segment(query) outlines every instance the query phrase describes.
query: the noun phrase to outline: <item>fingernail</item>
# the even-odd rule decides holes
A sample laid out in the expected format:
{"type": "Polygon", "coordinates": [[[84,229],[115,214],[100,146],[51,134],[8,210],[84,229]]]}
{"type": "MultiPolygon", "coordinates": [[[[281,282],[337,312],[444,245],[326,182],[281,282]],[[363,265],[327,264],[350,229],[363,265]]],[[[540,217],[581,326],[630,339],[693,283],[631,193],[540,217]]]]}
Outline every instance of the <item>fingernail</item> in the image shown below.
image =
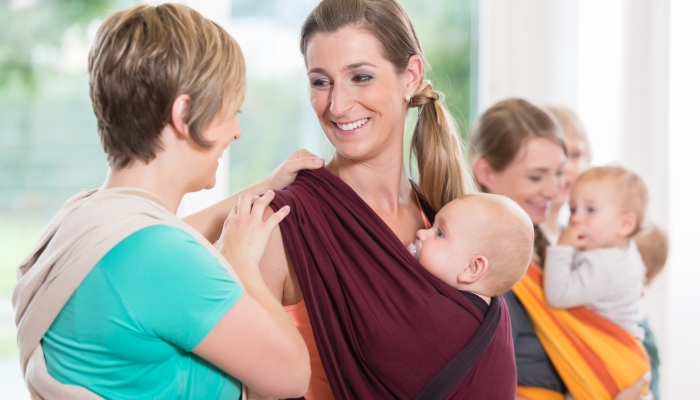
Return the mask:
{"type": "Polygon", "coordinates": [[[287,209],[288,209],[289,211],[290,207],[291,206],[287,205],[283,207],[287,209]]]}
{"type": "Polygon", "coordinates": [[[322,165],[324,161],[323,158],[317,158],[314,160],[314,164],[318,165],[322,165]]]}

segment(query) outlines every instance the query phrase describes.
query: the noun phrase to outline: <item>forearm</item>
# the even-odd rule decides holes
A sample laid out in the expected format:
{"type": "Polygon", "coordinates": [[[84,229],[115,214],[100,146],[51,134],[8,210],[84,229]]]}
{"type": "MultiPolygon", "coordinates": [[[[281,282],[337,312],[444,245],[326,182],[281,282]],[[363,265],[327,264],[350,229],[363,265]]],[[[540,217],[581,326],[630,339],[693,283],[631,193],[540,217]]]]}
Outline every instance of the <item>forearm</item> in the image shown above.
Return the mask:
{"type": "Polygon", "coordinates": [[[306,348],[302,336],[287,314],[280,302],[272,293],[269,289],[261,276],[257,265],[251,261],[238,261],[234,267],[247,293],[261,305],[282,327],[295,341],[297,345],[306,348]]]}
{"type": "Polygon", "coordinates": [[[551,307],[558,308],[568,308],[584,304],[587,299],[587,291],[589,287],[588,280],[586,276],[588,271],[581,271],[581,268],[573,269],[575,251],[573,247],[567,246],[549,246],[547,250],[547,255],[545,263],[543,285],[546,300],[551,307]]]}

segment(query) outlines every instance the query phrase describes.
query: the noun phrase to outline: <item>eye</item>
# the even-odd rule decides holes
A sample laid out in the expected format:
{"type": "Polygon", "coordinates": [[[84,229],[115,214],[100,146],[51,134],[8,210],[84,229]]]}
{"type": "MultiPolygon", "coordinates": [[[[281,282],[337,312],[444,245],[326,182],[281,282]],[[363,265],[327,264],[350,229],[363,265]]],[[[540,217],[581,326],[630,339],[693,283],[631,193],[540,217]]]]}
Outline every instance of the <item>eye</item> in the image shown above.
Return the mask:
{"type": "Polygon", "coordinates": [[[352,81],[358,83],[366,83],[372,80],[373,78],[372,76],[365,74],[359,74],[354,76],[353,75],[352,81]]]}
{"type": "Polygon", "coordinates": [[[595,212],[595,208],[593,207],[588,207],[587,210],[588,213],[593,213],[595,212]]]}
{"type": "Polygon", "coordinates": [[[571,154],[570,152],[569,158],[576,160],[580,158],[581,157],[581,153],[579,152],[572,152],[571,154]]]}
{"type": "Polygon", "coordinates": [[[542,180],[542,177],[537,175],[532,175],[527,178],[533,182],[538,182],[542,180]]]}
{"type": "Polygon", "coordinates": [[[312,87],[313,86],[315,88],[323,88],[330,85],[331,84],[329,80],[325,79],[319,79],[321,78],[310,81],[312,87]]]}
{"type": "Polygon", "coordinates": [[[561,168],[556,171],[556,176],[562,176],[564,174],[564,170],[561,168]]]}
{"type": "Polygon", "coordinates": [[[437,237],[440,238],[444,238],[444,234],[442,230],[438,229],[437,232],[437,237]]]}
{"type": "Polygon", "coordinates": [[[576,210],[576,208],[574,207],[570,207],[570,212],[571,214],[575,214],[576,210]]]}

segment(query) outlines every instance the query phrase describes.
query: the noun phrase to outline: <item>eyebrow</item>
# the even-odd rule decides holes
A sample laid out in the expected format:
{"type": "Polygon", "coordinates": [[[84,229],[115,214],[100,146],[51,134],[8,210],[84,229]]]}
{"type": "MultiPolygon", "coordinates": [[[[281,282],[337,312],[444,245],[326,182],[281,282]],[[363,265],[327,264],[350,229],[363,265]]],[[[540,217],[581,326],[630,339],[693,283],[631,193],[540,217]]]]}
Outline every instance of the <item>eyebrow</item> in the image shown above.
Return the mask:
{"type": "MultiPolygon", "coordinates": [[[[368,62],[361,62],[355,63],[347,65],[343,69],[343,71],[349,71],[360,68],[365,66],[374,67],[376,68],[376,66],[368,62]]],[[[307,71],[307,75],[313,73],[319,73],[324,74],[327,72],[322,68],[313,68],[307,71]]]]}
{"type": "Polygon", "coordinates": [[[535,172],[543,172],[545,173],[549,171],[549,168],[541,167],[543,168],[536,168],[530,169],[529,168],[528,173],[535,172]]]}

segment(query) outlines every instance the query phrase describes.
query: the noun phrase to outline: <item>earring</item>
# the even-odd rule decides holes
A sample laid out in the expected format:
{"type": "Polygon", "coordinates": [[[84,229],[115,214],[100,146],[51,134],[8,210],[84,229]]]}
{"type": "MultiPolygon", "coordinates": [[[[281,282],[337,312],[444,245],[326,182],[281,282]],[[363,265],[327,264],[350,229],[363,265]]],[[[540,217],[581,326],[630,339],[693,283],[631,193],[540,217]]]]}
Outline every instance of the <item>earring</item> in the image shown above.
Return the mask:
{"type": "Polygon", "coordinates": [[[406,103],[409,103],[411,98],[410,97],[409,95],[406,95],[405,98],[406,103]]]}

